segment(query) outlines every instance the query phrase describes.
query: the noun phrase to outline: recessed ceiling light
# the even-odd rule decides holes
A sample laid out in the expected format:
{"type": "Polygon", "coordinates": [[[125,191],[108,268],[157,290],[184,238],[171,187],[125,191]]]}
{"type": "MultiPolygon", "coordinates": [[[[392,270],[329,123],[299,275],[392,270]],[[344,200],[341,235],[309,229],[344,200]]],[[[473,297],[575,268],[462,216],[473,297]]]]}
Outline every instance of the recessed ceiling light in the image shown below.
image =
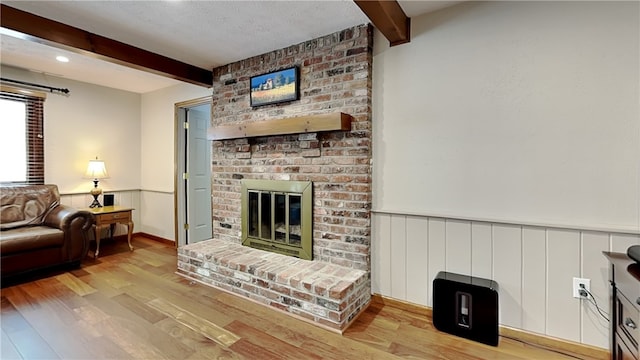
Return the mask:
{"type": "Polygon", "coordinates": [[[64,56],[57,56],[56,59],[57,61],[62,62],[69,62],[69,58],[68,58],[64,56]]]}

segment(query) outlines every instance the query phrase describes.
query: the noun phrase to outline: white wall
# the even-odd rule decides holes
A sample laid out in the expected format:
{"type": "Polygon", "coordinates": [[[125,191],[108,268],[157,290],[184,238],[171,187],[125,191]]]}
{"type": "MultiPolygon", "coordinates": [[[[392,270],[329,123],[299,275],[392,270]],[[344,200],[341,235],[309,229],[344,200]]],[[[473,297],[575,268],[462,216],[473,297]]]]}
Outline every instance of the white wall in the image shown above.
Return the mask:
{"type": "Polygon", "coordinates": [[[546,224],[625,231],[640,231],[640,66],[639,2],[526,2],[468,2],[428,15],[412,19],[411,40],[409,44],[389,48],[387,41],[376,32],[373,71],[374,101],[374,208],[391,212],[398,211],[427,215],[475,218],[522,223],[546,224]]]}
{"type": "Polygon", "coordinates": [[[58,88],[69,88],[70,94],[66,96],[48,92],[44,106],[45,128],[45,182],[57,184],[61,193],[86,193],[93,187],[93,181],[83,178],[89,160],[93,159],[97,156],[105,162],[110,178],[100,181],[100,186],[105,191],[140,189],[140,94],[133,93],[3,66],[2,76],[10,79],[37,83],[58,88]]]}
{"type": "Polygon", "coordinates": [[[141,206],[142,218],[139,230],[156,236],[175,241],[174,214],[175,210],[174,195],[174,177],[175,161],[174,157],[175,145],[175,104],[212,95],[212,90],[206,88],[188,84],[181,84],[142,95],[141,110],[141,135],[140,139],[141,149],[141,206]]]}
{"type": "Polygon", "coordinates": [[[378,31],[375,35],[373,73],[373,175],[372,292],[431,307],[432,282],[439,270],[495,279],[500,285],[500,321],[503,325],[601,347],[608,348],[608,324],[597,316],[592,306],[571,297],[572,277],[588,277],[599,304],[608,311],[607,266],[602,250],[625,252],[629,245],[640,243],[640,177],[639,2],[468,2],[428,15],[412,18],[412,42],[391,48],[378,31]]]}

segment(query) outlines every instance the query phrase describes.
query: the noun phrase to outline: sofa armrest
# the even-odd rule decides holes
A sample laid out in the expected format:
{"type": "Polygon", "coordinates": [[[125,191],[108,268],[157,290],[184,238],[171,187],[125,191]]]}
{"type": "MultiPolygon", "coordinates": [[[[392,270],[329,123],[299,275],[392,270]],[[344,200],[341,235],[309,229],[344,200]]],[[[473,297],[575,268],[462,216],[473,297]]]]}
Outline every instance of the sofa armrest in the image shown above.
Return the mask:
{"type": "Polygon", "coordinates": [[[44,225],[57,228],[63,231],[68,231],[71,227],[72,222],[76,219],[80,219],[83,223],[82,228],[83,231],[87,231],[94,223],[93,215],[89,212],[64,205],[58,205],[47,214],[44,220],[44,225]]]}
{"type": "Polygon", "coordinates": [[[64,232],[65,239],[63,249],[63,256],[65,261],[71,263],[75,262],[79,264],[81,260],[85,257],[89,247],[89,240],[87,236],[88,231],[94,223],[94,217],[90,212],[63,205],[59,205],[48,213],[45,218],[44,225],[57,228],[64,232]]]}

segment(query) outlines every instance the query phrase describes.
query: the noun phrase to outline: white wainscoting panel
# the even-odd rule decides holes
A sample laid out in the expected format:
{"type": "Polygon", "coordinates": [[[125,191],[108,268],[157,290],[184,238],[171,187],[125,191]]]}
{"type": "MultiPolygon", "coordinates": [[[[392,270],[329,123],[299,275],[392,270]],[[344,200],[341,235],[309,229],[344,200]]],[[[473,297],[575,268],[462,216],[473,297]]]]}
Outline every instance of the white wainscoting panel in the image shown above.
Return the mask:
{"type": "Polygon", "coordinates": [[[407,241],[406,230],[406,217],[397,215],[391,215],[391,227],[394,231],[390,245],[390,254],[391,261],[390,265],[392,269],[398,269],[401,271],[391,271],[391,295],[395,298],[399,298],[406,299],[407,268],[407,258],[406,245],[407,241]]]}
{"type": "MultiPolygon", "coordinates": [[[[446,241],[445,220],[437,218],[425,218],[428,222],[428,250],[429,252],[427,262],[428,262],[429,274],[428,281],[423,286],[428,286],[429,301],[426,305],[431,306],[433,300],[432,281],[437,276],[438,272],[446,270],[446,241]]],[[[376,234],[372,234],[372,242],[376,238],[376,234]]],[[[413,286],[417,286],[419,284],[410,284],[413,286]]]]}
{"type": "Polygon", "coordinates": [[[472,276],[480,277],[489,279],[492,277],[493,251],[493,247],[491,231],[491,225],[486,223],[473,222],[471,225],[471,260],[472,276]]]}
{"type": "Polygon", "coordinates": [[[611,234],[611,238],[610,245],[611,251],[616,252],[621,252],[625,253],[630,246],[638,244],[638,236],[634,235],[624,234],[611,234]]]}
{"type": "Polygon", "coordinates": [[[573,299],[573,277],[579,277],[580,271],[580,232],[571,230],[547,229],[547,335],[574,341],[580,341],[580,300],[573,299]]]}
{"type": "MultiPolygon", "coordinates": [[[[591,279],[591,291],[597,304],[606,308],[608,313],[609,290],[608,281],[609,276],[608,271],[608,261],[602,255],[602,251],[609,251],[610,235],[606,233],[592,232],[586,231],[582,232],[581,249],[581,277],[591,279]]],[[[582,301],[581,307],[582,341],[592,344],[597,344],[602,347],[608,347],[608,341],[604,341],[608,335],[608,322],[600,315],[592,304],[582,301]]]]}
{"type": "Polygon", "coordinates": [[[499,311],[500,317],[500,323],[511,327],[518,328],[522,328],[522,313],[521,309],[522,297],[522,235],[521,228],[512,225],[494,224],[492,227],[493,249],[493,266],[492,279],[498,282],[500,291],[499,295],[500,301],[499,311]]]}
{"type": "Polygon", "coordinates": [[[429,282],[428,275],[429,271],[427,259],[428,257],[428,221],[423,218],[410,216],[406,218],[407,236],[407,256],[406,260],[407,278],[407,293],[406,300],[413,303],[424,303],[428,302],[428,286],[425,285],[429,282]],[[412,284],[423,284],[423,286],[415,286],[412,284]]]}
{"type": "Polygon", "coordinates": [[[145,190],[141,190],[140,195],[141,217],[140,226],[138,227],[139,231],[160,237],[169,240],[175,241],[175,212],[174,193],[172,192],[145,190]]]}
{"type": "Polygon", "coordinates": [[[608,263],[601,251],[626,252],[628,247],[640,243],[640,235],[528,225],[508,224],[470,220],[374,212],[372,232],[372,289],[374,293],[425,306],[433,306],[432,281],[440,270],[493,279],[499,284],[500,320],[501,324],[519,329],[608,349],[608,322],[601,317],[592,302],[572,298],[572,277],[591,279],[591,293],[606,316],[609,312],[608,263]]]}
{"type": "Polygon", "coordinates": [[[445,243],[446,263],[446,270],[449,272],[465,274],[471,274],[471,223],[467,221],[462,221],[452,220],[445,223],[446,239],[445,243]]]}
{"type": "Polygon", "coordinates": [[[390,214],[372,218],[372,231],[380,235],[380,241],[371,244],[371,254],[372,262],[371,266],[372,276],[372,292],[381,294],[384,293],[391,295],[391,259],[390,255],[391,243],[391,224],[390,222],[391,218],[390,214]]]}
{"type": "Polygon", "coordinates": [[[527,311],[522,311],[522,327],[532,332],[546,334],[546,234],[545,230],[541,228],[523,227],[522,238],[522,309],[527,309],[527,311]]]}

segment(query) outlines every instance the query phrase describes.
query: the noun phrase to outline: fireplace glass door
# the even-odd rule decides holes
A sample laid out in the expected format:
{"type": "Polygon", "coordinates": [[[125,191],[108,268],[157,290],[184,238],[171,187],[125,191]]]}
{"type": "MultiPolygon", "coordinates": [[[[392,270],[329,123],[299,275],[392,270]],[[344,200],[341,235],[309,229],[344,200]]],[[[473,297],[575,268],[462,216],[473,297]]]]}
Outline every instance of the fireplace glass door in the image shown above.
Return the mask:
{"type": "Polygon", "coordinates": [[[311,241],[311,182],[256,180],[243,180],[242,218],[243,226],[243,244],[253,247],[298,257],[311,259],[312,248],[311,241]]]}
{"type": "Polygon", "coordinates": [[[301,246],[301,214],[300,209],[302,196],[298,194],[279,193],[266,191],[252,190],[248,192],[248,235],[255,238],[295,246],[301,246]]]}

